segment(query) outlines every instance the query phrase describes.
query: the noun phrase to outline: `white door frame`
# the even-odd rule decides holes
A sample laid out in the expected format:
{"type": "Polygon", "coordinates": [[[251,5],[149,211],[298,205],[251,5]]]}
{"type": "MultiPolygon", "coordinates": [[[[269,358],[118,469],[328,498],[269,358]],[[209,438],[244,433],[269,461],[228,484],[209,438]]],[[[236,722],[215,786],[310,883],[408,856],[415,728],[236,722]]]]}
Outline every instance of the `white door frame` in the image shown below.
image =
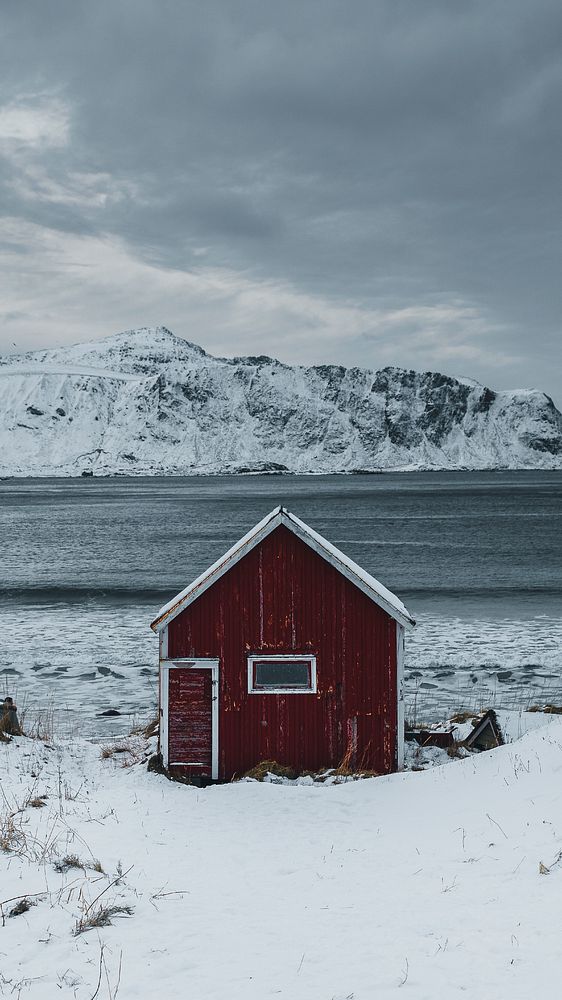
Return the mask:
{"type": "Polygon", "coordinates": [[[212,780],[218,780],[219,723],[219,660],[214,658],[179,658],[169,659],[160,660],[161,682],[161,736],[160,743],[164,766],[168,769],[169,763],[169,749],[168,745],[169,733],[169,671],[175,669],[210,669],[211,673],[212,693],[211,706],[212,740],[212,759],[211,776],[212,780]]]}

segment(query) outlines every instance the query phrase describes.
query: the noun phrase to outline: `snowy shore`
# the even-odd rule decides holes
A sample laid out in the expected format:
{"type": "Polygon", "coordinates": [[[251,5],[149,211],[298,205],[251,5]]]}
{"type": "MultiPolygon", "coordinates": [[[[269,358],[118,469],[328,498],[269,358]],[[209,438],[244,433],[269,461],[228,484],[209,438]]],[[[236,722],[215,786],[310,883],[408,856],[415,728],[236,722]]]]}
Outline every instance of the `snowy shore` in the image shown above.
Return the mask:
{"type": "Polygon", "coordinates": [[[263,1000],[271,995],[301,1000],[362,1000],[396,995],[431,1000],[445,991],[450,998],[482,993],[499,1000],[551,995],[562,973],[560,901],[562,833],[562,719],[552,716],[512,745],[426,770],[338,785],[281,785],[244,782],[202,789],[173,784],[145,769],[150,746],[138,738],[131,753],[101,754],[100,746],[81,740],[48,743],[22,738],[0,745],[1,812],[0,831],[0,996],[102,998],[192,997],[201,1000],[263,1000]],[[103,910],[126,908],[109,916],[111,925],[92,926],[103,910]],[[24,896],[34,905],[18,915],[8,915],[24,896]],[[82,867],[61,863],[66,857],[82,867]]]}

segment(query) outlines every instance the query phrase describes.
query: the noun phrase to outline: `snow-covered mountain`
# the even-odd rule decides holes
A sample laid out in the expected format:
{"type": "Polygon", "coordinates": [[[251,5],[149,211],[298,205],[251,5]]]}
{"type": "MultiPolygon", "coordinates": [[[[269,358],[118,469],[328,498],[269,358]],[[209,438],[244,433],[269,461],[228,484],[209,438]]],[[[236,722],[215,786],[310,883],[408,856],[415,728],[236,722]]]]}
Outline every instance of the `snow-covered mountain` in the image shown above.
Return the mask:
{"type": "Polygon", "coordinates": [[[0,358],[0,474],[23,476],[102,474],[192,474],[253,471],[330,472],[389,469],[562,468],[562,417],[550,398],[537,390],[496,392],[473,381],[388,367],[377,371],[331,365],[293,368],[268,357],[215,358],[163,328],[133,330],[96,342],[0,358]]]}

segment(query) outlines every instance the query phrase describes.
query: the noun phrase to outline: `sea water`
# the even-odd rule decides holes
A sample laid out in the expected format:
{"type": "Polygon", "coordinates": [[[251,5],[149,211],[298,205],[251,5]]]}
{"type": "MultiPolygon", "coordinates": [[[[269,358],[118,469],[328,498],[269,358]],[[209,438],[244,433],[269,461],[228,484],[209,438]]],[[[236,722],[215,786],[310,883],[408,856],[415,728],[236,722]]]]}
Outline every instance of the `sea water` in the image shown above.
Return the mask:
{"type": "Polygon", "coordinates": [[[267,476],[188,478],[12,479],[0,482],[0,693],[11,694],[33,711],[53,706],[85,734],[98,736],[127,730],[133,720],[153,716],[157,700],[157,639],[148,627],[161,605],[190,582],[277,504],[284,504],[380,580],[402,599],[419,624],[406,638],[406,714],[420,721],[439,717],[461,708],[472,709],[491,704],[512,707],[562,700],[562,472],[411,473],[349,476],[267,476]]]}

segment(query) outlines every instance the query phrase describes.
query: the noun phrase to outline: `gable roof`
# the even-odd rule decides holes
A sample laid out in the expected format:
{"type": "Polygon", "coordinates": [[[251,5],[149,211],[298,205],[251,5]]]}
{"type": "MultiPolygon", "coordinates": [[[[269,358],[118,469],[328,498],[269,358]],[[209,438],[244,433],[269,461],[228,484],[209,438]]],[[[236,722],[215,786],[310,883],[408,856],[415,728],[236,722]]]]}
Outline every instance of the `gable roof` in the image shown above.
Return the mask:
{"type": "Polygon", "coordinates": [[[219,559],[162,608],[150,627],[156,632],[160,632],[172,620],[199,597],[231,568],[280,525],[284,526],[299,538],[355,585],[375,603],[402,625],[410,627],[415,626],[415,621],[398,598],[350,558],[282,506],[278,506],[244,536],[219,559]]]}

